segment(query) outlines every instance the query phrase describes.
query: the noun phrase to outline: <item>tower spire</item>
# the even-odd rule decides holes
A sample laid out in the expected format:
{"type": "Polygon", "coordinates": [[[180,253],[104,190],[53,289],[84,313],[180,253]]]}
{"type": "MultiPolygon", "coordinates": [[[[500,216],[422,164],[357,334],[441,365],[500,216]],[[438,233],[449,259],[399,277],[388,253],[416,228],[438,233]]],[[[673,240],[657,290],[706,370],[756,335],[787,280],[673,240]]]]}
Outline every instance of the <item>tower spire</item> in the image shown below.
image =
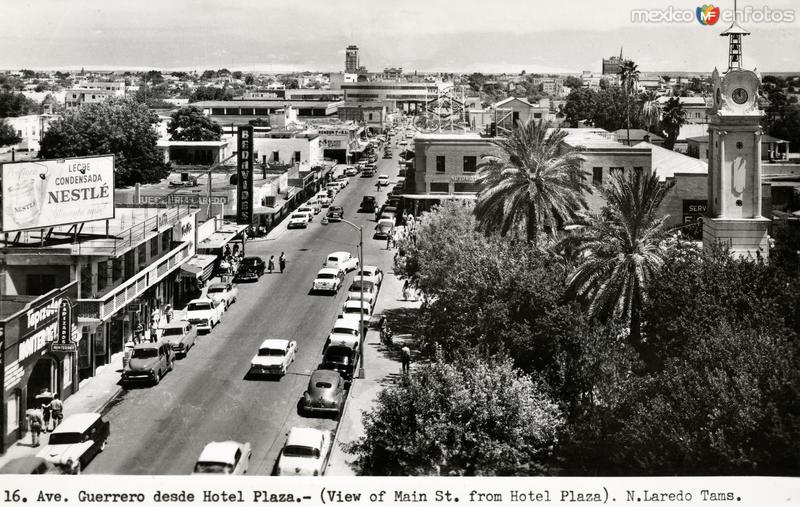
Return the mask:
{"type": "Polygon", "coordinates": [[[737,1],[734,0],[734,19],[732,24],[727,30],[720,34],[722,36],[728,36],[729,40],[729,57],[728,70],[735,69],[741,70],[742,66],[742,37],[751,34],[738,24],[738,18],[737,1]]]}

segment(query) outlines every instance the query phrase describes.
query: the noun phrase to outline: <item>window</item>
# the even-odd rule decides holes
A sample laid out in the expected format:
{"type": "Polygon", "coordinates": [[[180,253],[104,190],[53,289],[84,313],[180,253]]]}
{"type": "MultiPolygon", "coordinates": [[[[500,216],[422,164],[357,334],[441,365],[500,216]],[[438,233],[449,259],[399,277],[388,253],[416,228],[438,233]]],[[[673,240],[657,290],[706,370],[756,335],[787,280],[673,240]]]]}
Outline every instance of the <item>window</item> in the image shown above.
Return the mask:
{"type": "Polygon", "coordinates": [[[40,295],[45,294],[56,288],[55,279],[55,274],[45,274],[35,273],[26,275],[27,291],[27,295],[40,295]]]}
{"type": "Polygon", "coordinates": [[[593,167],[592,171],[593,177],[593,183],[597,185],[598,185],[602,184],[603,174],[603,168],[601,167],[593,167]]]}
{"type": "Polygon", "coordinates": [[[155,237],[150,239],[150,257],[154,257],[158,255],[158,237],[155,237]]]}
{"type": "Polygon", "coordinates": [[[146,263],[146,247],[144,244],[140,244],[138,248],[138,263],[140,268],[144,267],[146,263]]]}
{"type": "Polygon", "coordinates": [[[81,297],[86,298],[92,298],[92,279],[91,264],[84,264],[80,266],[81,285],[80,290],[81,297]]]}
{"type": "Polygon", "coordinates": [[[474,183],[454,183],[454,193],[473,193],[477,191],[474,183]]]}
{"type": "Polygon", "coordinates": [[[168,251],[170,247],[171,241],[171,231],[165,231],[161,236],[161,247],[162,251],[168,251]]]}
{"type": "Polygon", "coordinates": [[[273,151],[272,154],[272,161],[276,163],[280,160],[280,155],[279,151],[273,151]]]}
{"type": "Polygon", "coordinates": [[[445,156],[436,156],[436,172],[445,172],[445,156]]]}
{"type": "Polygon", "coordinates": [[[293,160],[294,158],[294,162],[299,163],[301,160],[301,153],[300,151],[296,151],[295,150],[293,160]]]}
{"type": "Polygon", "coordinates": [[[368,116],[368,120],[371,121],[373,120],[373,113],[369,113],[368,116]]]}
{"type": "Polygon", "coordinates": [[[213,115],[224,115],[225,113],[225,109],[223,108],[212,108],[211,110],[213,115]]]}
{"type": "Polygon", "coordinates": [[[122,277],[123,267],[123,257],[113,259],[112,264],[112,280],[118,280],[122,277]]]}
{"type": "Polygon", "coordinates": [[[534,119],[541,119],[542,117],[542,113],[540,112],[534,112],[533,115],[534,119]]]}
{"type": "Polygon", "coordinates": [[[449,183],[439,183],[433,182],[431,183],[430,184],[430,192],[433,193],[449,193],[449,183]]]}
{"type": "Polygon", "coordinates": [[[613,177],[621,177],[623,174],[623,167],[610,167],[610,175],[613,177]]]}
{"type": "Polygon", "coordinates": [[[97,284],[98,290],[103,290],[107,286],[108,282],[108,270],[107,265],[109,264],[105,261],[101,261],[103,262],[98,262],[97,267],[98,271],[97,274],[97,284]]]}
{"type": "Polygon", "coordinates": [[[477,156],[464,156],[463,161],[463,172],[475,172],[477,164],[477,156]]]}

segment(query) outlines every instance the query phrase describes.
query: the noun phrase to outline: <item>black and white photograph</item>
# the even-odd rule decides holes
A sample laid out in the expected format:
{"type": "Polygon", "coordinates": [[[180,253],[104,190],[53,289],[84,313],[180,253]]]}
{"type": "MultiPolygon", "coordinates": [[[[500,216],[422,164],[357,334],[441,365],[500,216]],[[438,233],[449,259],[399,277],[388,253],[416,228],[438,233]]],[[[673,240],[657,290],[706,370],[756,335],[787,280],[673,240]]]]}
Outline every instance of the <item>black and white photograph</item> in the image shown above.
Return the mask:
{"type": "Polygon", "coordinates": [[[220,475],[264,476],[257,484],[295,484],[294,497],[279,500],[271,491],[193,498],[205,505],[220,502],[503,505],[508,502],[782,505],[800,502],[800,5],[794,0],[0,0],[0,504],[126,501],[82,490],[106,476],[214,487],[220,475]],[[461,491],[367,493],[359,501],[333,485],[435,477],[461,491]],[[516,496],[482,478],[529,486],[532,479],[609,478],[591,491],[563,486],[516,496]],[[69,479],[49,477],[19,484],[81,485],[82,494],[9,487],[29,474],[95,476],[69,479]],[[678,489],[619,485],[626,478],[685,484],[678,489]],[[306,476],[329,492],[303,491],[295,483],[279,476],[306,476]],[[769,477],[784,490],[744,492],[769,477]],[[692,480],[715,477],[716,488],[692,480]]]}

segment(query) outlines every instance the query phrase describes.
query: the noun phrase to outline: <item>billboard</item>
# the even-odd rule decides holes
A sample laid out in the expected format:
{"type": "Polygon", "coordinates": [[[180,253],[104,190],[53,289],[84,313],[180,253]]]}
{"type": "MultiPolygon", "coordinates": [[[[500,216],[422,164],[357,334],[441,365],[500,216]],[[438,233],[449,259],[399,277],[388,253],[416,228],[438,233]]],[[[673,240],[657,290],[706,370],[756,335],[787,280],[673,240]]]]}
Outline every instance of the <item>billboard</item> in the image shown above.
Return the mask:
{"type": "Polygon", "coordinates": [[[114,155],[51,160],[36,160],[2,164],[0,168],[0,197],[2,201],[2,220],[0,230],[6,232],[41,228],[114,218],[114,155]]]}
{"type": "Polygon", "coordinates": [[[253,126],[239,126],[238,131],[237,158],[237,223],[250,225],[252,222],[253,200],[253,126]]]}

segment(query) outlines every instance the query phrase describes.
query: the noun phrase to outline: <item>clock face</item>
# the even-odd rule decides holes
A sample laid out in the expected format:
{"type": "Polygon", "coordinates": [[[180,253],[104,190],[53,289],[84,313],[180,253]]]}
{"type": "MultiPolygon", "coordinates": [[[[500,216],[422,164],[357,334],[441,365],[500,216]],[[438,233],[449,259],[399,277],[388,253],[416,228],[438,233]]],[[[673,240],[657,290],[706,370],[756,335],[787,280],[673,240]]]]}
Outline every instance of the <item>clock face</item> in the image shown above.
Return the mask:
{"type": "Polygon", "coordinates": [[[742,104],[746,102],[748,98],[748,92],[743,88],[737,88],[733,90],[732,97],[733,101],[738,104],[742,104]]]}

